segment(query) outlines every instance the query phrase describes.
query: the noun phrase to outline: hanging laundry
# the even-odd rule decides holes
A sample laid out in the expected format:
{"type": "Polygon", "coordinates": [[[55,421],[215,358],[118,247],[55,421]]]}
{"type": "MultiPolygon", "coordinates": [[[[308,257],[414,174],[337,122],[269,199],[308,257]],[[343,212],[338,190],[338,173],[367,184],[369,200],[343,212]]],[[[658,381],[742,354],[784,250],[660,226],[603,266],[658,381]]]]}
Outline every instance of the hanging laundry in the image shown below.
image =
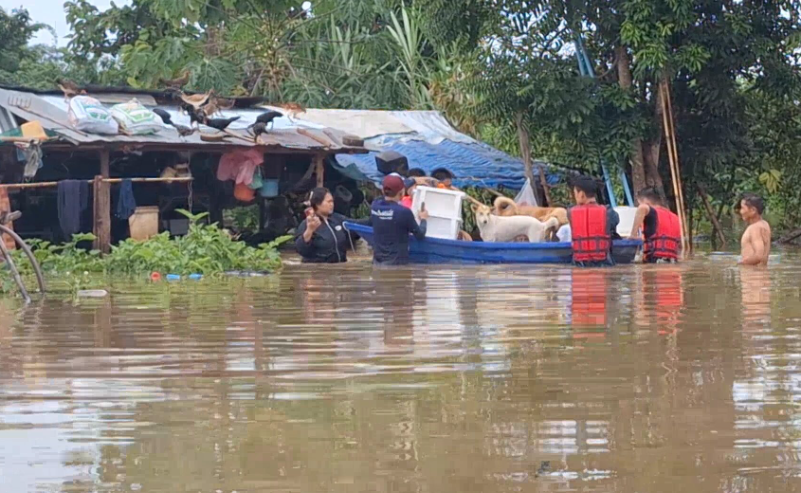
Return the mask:
{"type": "Polygon", "coordinates": [[[264,159],[263,153],[256,149],[250,149],[248,150],[237,150],[226,153],[220,158],[217,174],[218,180],[223,181],[232,180],[237,184],[251,185],[254,173],[257,167],[261,165],[264,159]]]}
{"type": "Polygon", "coordinates": [[[263,186],[263,180],[262,176],[261,167],[257,167],[253,175],[252,180],[248,187],[254,190],[260,190],[263,186]]]}
{"type": "Polygon", "coordinates": [[[115,211],[115,217],[122,220],[127,220],[134,214],[136,207],[136,203],[131,179],[124,179],[121,183],[118,195],[116,208],[115,211]]]}
{"type": "Polygon", "coordinates": [[[15,143],[17,150],[18,159],[25,162],[25,165],[23,175],[24,179],[29,180],[35,177],[37,171],[43,167],[42,152],[40,143],[36,141],[29,142],[19,142],[15,143]]]}
{"type": "Polygon", "coordinates": [[[66,239],[71,239],[72,235],[81,232],[81,219],[83,212],[87,209],[89,200],[89,185],[86,181],[74,180],[64,180],[58,183],[58,199],[57,197],[59,223],[66,239]]]}

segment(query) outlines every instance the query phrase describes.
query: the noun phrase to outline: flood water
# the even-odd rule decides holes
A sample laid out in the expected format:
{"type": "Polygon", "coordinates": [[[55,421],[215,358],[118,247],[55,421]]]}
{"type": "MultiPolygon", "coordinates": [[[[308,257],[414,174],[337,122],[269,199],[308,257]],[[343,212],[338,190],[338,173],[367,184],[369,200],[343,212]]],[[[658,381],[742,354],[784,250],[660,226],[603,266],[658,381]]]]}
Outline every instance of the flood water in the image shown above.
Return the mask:
{"type": "Polygon", "coordinates": [[[733,257],[706,256],[679,266],[627,266],[582,271],[564,267],[440,267],[376,270],[363,261],[340,267],[291,266],[273,277],[173,284],[113,284],[106,299],[77,299],[55,295],[25,308],[12,300],[0,300],[0,492],[431,492],[801,492],[801,256],[779,252],[768,270],[738,268],[733,257]]]}

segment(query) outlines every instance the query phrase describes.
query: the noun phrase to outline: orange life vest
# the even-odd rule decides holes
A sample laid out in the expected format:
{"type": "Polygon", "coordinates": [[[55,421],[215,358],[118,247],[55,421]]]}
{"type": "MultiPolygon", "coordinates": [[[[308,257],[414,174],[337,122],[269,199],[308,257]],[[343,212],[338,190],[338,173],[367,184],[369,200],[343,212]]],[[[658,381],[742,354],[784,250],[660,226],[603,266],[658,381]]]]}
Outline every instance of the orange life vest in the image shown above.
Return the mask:
{"type": "Polygon", "coordinates": [[[611,237],[607,225],[607,211],[606,207],[596,204],[571,207],[570,214],[570,222],[572,238],[573,262],[602,262],[608,259],[611,246],[611,237]]]}
{"type": "Polygon", "coordinates": [[[656,229],[653,235],[645,238],[644,249],[644,253],[646,260],[659,259],[670,259],[677,260],[681,241],[681,229],[678,216],[666,208],[656,206],[652,209],[656,211],[656,229]]]}

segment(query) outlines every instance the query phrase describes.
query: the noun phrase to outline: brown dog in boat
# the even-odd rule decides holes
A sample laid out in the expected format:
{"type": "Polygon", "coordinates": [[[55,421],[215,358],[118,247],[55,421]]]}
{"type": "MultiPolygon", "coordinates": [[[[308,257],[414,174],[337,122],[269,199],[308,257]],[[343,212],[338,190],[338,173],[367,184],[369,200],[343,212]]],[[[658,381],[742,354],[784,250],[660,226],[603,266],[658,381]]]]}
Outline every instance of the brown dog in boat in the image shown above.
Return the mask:
{"type": "Polygon", "coordinates": [[[494,203],[493,214],[500,216],[506,216],[525,215],[533,217],[542,222],[546,221],[554,216],[559,222],[560,226],[568,223],[567,210],[563,208],[541,207],[530,206],[526,205],[522,206],[517,205],[512,199],[505,197],[497,197],[494,203]]]}

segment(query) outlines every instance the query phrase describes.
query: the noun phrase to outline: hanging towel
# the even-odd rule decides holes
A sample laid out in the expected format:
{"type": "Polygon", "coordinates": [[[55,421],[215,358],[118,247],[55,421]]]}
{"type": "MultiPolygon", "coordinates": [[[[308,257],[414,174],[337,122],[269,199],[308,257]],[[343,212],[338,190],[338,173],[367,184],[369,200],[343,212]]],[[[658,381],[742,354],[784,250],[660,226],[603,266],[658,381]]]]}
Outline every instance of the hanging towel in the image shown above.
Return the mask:
{"type": "Polygon", "coordinates": [[[239,150],[227,152],[221,156],[217,172],[217,179],[221,181],[232,180],[237,184],[251,185],[254,173],[257,167],[261,165],[264,159],[263,152],[255,149],[248,150],[239,150]]]}
{"type": "Polygon", "coordinates": [[[115,215],[118,219],[125,220],[129,219],[134,214],[136,207],[136,203],[133,191],[132,181],[129,179],[124,179],[121,183],[117,200],[115,215]]]}
{"type": "Polygon", "coordinates": [[[89,186],[86,181],[74,180],[64,180],[58,183],[58,212],[59,222],[63,233],[66,239],[71,239],[73,235],[81,231],[81,216],[88,206],[89,192],[89,186]]]}
{"type": "Polygon", "coordinates": [[[24,161],[25,165],[23,175],[24,179],[29,180],[36,176],[37,171],[43,167],[42,152],[40,144],[36,141],[28,143],[18,142],[14,144],[17,148],[17,155],[20,161],[24,161]]]}

